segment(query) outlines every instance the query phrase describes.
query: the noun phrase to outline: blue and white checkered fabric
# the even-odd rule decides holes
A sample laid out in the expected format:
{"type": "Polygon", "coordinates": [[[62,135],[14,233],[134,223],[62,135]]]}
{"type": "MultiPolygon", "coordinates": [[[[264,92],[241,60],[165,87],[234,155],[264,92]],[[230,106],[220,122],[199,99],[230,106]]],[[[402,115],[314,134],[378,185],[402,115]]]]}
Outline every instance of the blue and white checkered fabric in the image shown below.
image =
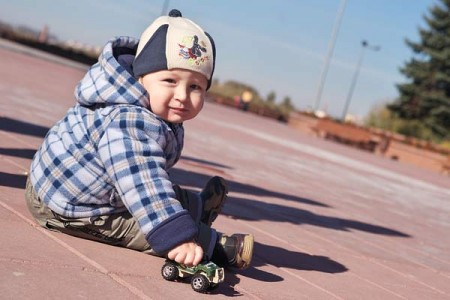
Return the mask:
{"type": "Polygon", "coordinates": [[[121,37],[108,43],[99,59],[99,63],[93,65],[77,86],[75,92],[78,104],[68,110],[66,116],[51,128],[33,160],[30,173],[30,179],[38,195],[54,212],[69,217],[88,217],[114,213],[128,209],[138,221],[144,234],[148,235],[157,226],[171,218],[180,214],[187,213],[176,199],[167,171],[179,159],[183,145],[184,130],[181,124],[168,124],[156,116],[147,108],[148,98],[146,91],[116,60],[112,50],[117,47],[135,48],[137,41],[130,38],[121,37]]]}

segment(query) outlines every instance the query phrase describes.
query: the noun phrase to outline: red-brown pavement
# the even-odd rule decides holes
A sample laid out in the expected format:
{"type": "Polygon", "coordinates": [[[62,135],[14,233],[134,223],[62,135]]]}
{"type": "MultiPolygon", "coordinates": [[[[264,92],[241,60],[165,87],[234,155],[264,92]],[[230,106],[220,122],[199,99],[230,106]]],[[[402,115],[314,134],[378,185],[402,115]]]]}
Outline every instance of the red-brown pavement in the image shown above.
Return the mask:
{"type": "Polygon", "coordinates": [[[114,247],[44,230],[34,223],[24,201],[24,184],[31,159],[49,127],[60,118],[74,102],[73,89],[84,73],[87,67],[0,40],[0,299],[200,299],[234,297],[241,299],[450,299],[450,178],[361,151],[306,136],[283,124],[230,108],[207,102],[199,117],[186,123],[185,151],[181,160],[171,172],[174,181],[192,190],[200,190],[211,175],[222,175],[230,185],[229,199],[214,225],[217,230],[226,233],[245,232],[254,234],[256,241],[253,265],[244,271],[227,271],[225,282],[209,294],[204,295],[193,292],[188,282],[167,282],[159,275],[164,259],[121,248],[114,247]]]}

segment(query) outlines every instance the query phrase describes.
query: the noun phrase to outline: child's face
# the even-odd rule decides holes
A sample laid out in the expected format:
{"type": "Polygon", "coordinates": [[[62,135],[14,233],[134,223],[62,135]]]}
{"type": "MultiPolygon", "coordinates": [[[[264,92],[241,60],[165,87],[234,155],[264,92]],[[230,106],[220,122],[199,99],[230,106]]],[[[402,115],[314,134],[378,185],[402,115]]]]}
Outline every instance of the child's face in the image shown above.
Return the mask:
{"type": "Polygon", "coordinates": [[[141,77],[139,81],[145,88],[149,94],[151,111],[168,122],[175,123],[180,123],[193,118],[200,112],[203,106],[207,84],[207,80],[205,76],[199,73],[182,69],[175,69],[171,70],[164,70],[150,73],[141,77]]]}

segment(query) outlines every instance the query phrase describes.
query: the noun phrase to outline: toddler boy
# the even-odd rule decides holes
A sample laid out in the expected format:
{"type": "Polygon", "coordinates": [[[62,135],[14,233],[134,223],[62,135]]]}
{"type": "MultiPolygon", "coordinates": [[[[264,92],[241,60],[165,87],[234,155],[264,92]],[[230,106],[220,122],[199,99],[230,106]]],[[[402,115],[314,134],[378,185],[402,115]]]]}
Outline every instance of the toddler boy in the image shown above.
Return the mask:
{"type": "Polygon", "coordinates": [[[211,85],[216,56],[213,38],[195,23],[183,17],[179,11],[173,9],[169,15],[157,18],[143,33],[139,41],[129,37],[118,37],[108,42],[101,53],[98,63],[91,67],[75,89],[76,105],[69,109],[65,117],[51,128],[33,159],[26,189],[27,204],[33,216],[44,227],[72,235],[165,257],[187,265],[196,265],[203,259],[211,260],[224,267],[246,268],[250,264],[253,251],[253,236],[248,234],[236,234],[229,236],[217,232],[210,226],[221,210],[227,193],[225,181],[219,177],[213,177],[199,194],[184,190],[170,181],[168,170],[180,159],[184,135],[183,122],[196,117],[203,107],[206,92],[211,85]]]}

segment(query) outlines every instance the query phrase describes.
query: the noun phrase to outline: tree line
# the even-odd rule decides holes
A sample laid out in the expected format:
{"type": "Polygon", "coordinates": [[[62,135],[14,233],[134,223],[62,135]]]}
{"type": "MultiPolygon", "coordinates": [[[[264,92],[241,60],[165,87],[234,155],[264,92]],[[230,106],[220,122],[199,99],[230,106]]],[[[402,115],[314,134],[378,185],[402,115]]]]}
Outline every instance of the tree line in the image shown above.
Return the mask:
{"type": "Polygon", "coordinates": [[[441,0],[436,4],[430,7],[428,13],[423,16],[426,23],[426,28],[419,28],[420,41],[414,42],[406,38],[405,43],[413,50],[413,57],[400,68],[400,72],[406,77],[406,82],[396,85],[400,96],[391,103],[373,108],[366,119],[366,125],[393,131],[405,135],[443,144],[450,144],[450,0],[441,0]]]}
{"type": "Polygon", "coordinates": [[[239,106],[239,102],[242,101],[241,97],[247,93],[251,95],[251,99],[245,107],[245,109],[261,115],[271,116],[270,117],[275,118],[281,121],[287,121],[291,112],[296,110],[289,96],[285,96],[281,101],[277,101],[277,97],[274,91],[269,92],[267,96],[261,96],[258,91],[258,90],[251,86],[240,82],[231,80],[221,83],[220,83],[218,79],[214,79],[209,93],[215,97],[221,97],[223,102],[227,102],[231,105],[239,106]]]}

